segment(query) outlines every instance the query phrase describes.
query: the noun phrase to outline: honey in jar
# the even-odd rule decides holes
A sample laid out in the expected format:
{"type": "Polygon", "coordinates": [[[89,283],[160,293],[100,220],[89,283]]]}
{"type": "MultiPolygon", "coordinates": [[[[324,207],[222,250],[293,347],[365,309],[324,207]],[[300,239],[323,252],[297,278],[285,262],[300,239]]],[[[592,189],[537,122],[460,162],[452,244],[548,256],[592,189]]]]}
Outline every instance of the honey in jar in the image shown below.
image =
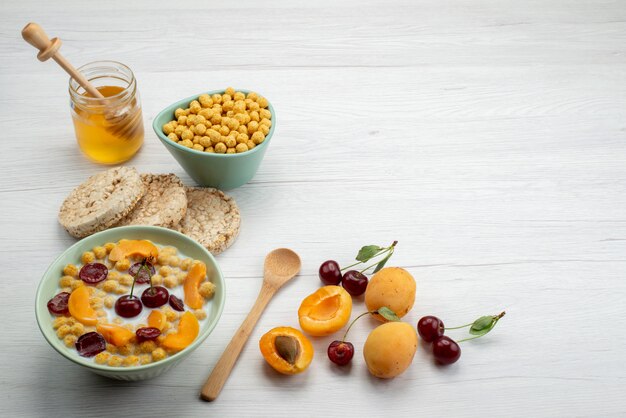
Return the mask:
{"type": "Polygon", "coordinates": [[[101,61],[88,64],[79,69],[105,98],[98,98],[94,97],[84,90],[75,80],[71,79],[70,84],[71,111],[77,140],[80,149],[91,159],[99,163],[112,164],[124,162],[134,156],[141,146],[144,138],[144,132],[140,100],[134,76],[131,70],[122,64],[111,61],[101,61]]]}

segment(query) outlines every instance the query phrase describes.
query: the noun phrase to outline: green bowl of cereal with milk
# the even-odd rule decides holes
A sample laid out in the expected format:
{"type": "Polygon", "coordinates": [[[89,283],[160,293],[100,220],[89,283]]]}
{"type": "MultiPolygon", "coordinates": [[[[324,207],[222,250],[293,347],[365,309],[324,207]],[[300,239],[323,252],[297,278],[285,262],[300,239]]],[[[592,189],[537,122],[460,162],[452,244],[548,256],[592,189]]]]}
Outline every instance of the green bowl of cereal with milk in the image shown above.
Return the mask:
{"type": "Polygon", "coordinates": [[[100,375],[115,379],[133,381],[153,378],[170,369],[196,350],[213,330],[220,318],[223,309],[225,297],[224,279],[216,260],[204,247],[185,235],[165,228],[150,226],[124,226],[100,232],[83,239],[67,249],[46,270],[37,290],[35,312],[40,330],[50,345],[65,358],[100,375]]]}
{"type": "Polygon", "coordinates": [[[160,112],[153,121],[153,128],[158,138],[186,172],[201,186],[228,190],[241,186],[253,178],[259,167],[271,140],[276,124],[275,110],[266,98],[247,90],[236,90],[230,87],[225,90],[210,91],[192,96],[172,104],[160,112]]]}

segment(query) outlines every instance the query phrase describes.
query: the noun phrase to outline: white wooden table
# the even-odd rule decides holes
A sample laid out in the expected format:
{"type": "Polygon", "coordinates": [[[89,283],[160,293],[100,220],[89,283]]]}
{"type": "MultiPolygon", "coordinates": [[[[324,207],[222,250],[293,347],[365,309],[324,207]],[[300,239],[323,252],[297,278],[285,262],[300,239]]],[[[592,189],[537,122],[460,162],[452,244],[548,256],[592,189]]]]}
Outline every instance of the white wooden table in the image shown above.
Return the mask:
{"type": "MultiPolygon", "coordinates": [[[[55,416],[210,416],[215,417],[432,416],[624,416],[626,412],[626,214],[626,2],[618,0],[580,1],[510,0],[292,1],[182,2],[118,1],[73,3],[21,1],[3,3],[0,45],[0,117],[3,134],[0,173],[1,332],[0,415],[8,417],[55,416]],[[146,127],[166,104],[201,91],[232,86],[257,90],[274,102],[278,120],[276,132],[260,171],[251,183],[232,191],[243,213],[243,227],[236,245],[218,258],[227,279],[227,299],[222,319],[206,343],[177,368],[153,381],[126,384],[101,378],[66,361],[50,348],[37,329],[33,308],[36,285],[48,264],[73,241],[55,219],[62,200],[74,186],[103,168],[89,162],[77,151],[68,108],[67,77],[52,62],[40,63],[18,32],[31,19],[64,40],[64,55],[78,65],[98,59],[117,59],[135,70],[142,97],[146,127]],[[362,244],[387,244],[396,238],[400,242],[391,264],[407,268],[419,282],[416,306],[405,319],[414,324],[421,315],[436,314],[451,326],[506,309],[508,314],[488,337],[464,344],[461,361],[450,367],[435,367],[428,352],[420,346],[411,369],[393,381],[370,378],[361,355],[362,344],[374,324],[365,320],[356,325],[350,337],[358,350],[351,369],[333,367],[324,353],[331,338],[314,340],[316,354],[310,369],[302,375],[284,378],[265,365],[256,345],[262,333],[277,325],[296,326],[299,302],[320,285],[316,272],[320,262],[331,257],[347,264],[362,244]],[[264,254],[278,246],[293,247],[303,257],[303,274],[279,294],[260,321],[218,401],[209,405],[197,399],[199,388],[253,302],[260,285],[264,254]]],[[[143,150],[130,164],[145,172],[173,172],[193,184],[149,130],[143,150]]],[[[356,299],[354,312],[362,312],[364,304],[356,299]]]]}

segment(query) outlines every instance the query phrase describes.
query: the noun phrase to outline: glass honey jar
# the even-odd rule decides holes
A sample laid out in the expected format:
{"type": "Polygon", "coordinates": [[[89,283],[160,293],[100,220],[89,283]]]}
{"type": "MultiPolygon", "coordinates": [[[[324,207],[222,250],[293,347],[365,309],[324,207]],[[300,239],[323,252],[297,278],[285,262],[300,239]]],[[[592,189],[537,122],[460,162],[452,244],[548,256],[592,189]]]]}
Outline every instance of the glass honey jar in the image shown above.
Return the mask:
{"type": "Polygon", "coordinates": [[[144,136],[144,129],[140,99],[136,80],[132,71],[126,65],[113,61],[96,61],[77,68],[97,89],[105,98],[94,97],[83,89],[76,80],[70,78],[69,89],[71,113],[74,125],[77,142],[82,152],[95,162],[107,164],[115,164],[123,162],[133,157],[143,144],[144,136]]]}

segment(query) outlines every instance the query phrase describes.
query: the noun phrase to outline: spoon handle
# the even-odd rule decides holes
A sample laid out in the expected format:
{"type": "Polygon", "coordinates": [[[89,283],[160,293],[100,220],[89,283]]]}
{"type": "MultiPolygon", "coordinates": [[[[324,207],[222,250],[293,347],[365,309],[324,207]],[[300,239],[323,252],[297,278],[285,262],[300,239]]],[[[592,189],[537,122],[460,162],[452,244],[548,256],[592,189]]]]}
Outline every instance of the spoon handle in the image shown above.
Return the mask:
{"type": "Polygon", "coordinates": [[[254,305],[245,319],[233,337],[215,366],[211,374],[202,388],[201,393],[201,398],[206,401],[212,401],[216,399],[230,374],[244,346],[266,306],[275,293],[276,290],[264,284],[261,289],[254,305]]]}

